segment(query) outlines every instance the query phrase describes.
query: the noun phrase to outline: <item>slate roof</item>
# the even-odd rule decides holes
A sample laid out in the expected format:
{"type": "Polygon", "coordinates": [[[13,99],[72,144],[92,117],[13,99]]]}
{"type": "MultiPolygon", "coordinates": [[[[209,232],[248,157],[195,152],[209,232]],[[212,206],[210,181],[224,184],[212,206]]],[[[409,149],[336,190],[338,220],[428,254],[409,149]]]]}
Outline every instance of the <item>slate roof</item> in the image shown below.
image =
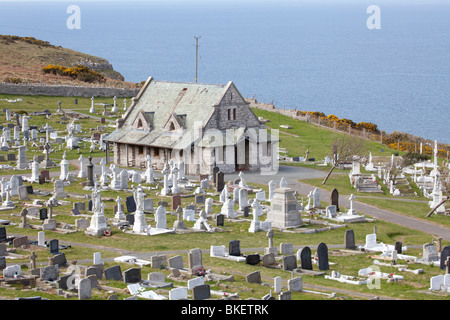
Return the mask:
{"type": "Polygon", "coordinates": [[[124,116],[124,122],[121,128],[116,130],[103,139],[107,141],[129,144],[144,145],[149,145],[168,148],[184,148],[190,145],[193,141],[194,126],[198,126],[203,127],[207,122],[213,113],[215,105],[219,104],[232,82],[225,84],[206,84],[175,82],[157,81],[151,78],[149,78],[124,116]],[[143,111],[147,115],[154,112],[150,120],[153,129],[150,132],[133,128],[132,125],[139,112],[143,111]],[[185,129],[185,134],[170,133],[163,130],[169,118],[172,114],[176,114],[178,121],[185,129]]]}

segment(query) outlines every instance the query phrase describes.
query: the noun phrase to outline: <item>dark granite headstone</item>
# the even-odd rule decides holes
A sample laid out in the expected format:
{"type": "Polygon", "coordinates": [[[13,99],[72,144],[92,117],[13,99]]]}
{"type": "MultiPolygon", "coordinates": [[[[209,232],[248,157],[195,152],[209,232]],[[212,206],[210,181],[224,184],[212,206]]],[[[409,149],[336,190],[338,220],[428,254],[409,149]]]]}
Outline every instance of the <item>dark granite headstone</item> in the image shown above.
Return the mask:
{"type": "Polygon", "coordinates": [[[255,265],[259,264],[261,260],[260,255],[258,254],[250,254],[245,257],[246,259],[246,264],[255,265]]]}
{"type": "Polygon", "coordinates": [[[134,214],[127,214],[126,217],[126,221],[128,221],[129,225],[134,225],[134,221],[135,219],[134,214]]]}
{"type": "Polygon", "coordinates": [[[216,192],[222,192],[223,189],[225,185],[224,178],[224,173],[220,171],[216,174],[216,184],[215,188],[216,192]]]}
{"type": "Polygon", "coordinates": [[[27,194],[33,194],[33,186],[31,185],[27,186],[26,187],[27,194]]]}
{"type": "Polygon", "coordinates": [[[114,280],[119,281],[117,280],[122,280],[122,274],[120,265],[116,265],[108,268],[104,270],[106,280],[114,280]]]}
{"type": "Polygon", "coordinates": [[[3,242],[5,242],[7,240],[7,236],[6,229],[5,227],[0,227],[0,243],[3,242]]]}
{"type": "Polygon", "coordinates": [[[72,209],[72,214],[75,215],[80,215],[81,214],[78,208],[74,208],[76,209],[72,209]]]}
{"type": "Polygon", "coordinates": [[[40,208],[39,212],[39,216],[40,220],[44,220],[48,218],[48,209],[46,208],[40,208]]]}
{"type": "Polygon", "coordinates": [[[224,222],[225,218],[224,214],[217,214],[216,217],[216,226],[222,226],[222,227],[224,226],[224,222]]]}
{"type": "Polygon", "coordinates": [[[212,171],[213,183],[216,184],[217,174],[220,170],[219,167],[216,166],[212,168],[212,171]]]}
{"type": "Polygon", "coordinates": [[[92,200],[89,200],[88,203],[88,211],[92,211],[93,204],[92,200]]]}
{"type": "Polygon", "coordinates": [[[398,241],[396,241],[394,246],[394,250],[396,250],[398,254],[401,254],[402,252],[402,242],[398,241]]]}
{"type": "Polygon", "coordinates": [[[318,269],[322,271],[329,270],[328,253],[328,249],[325,243],[320,243],[318,246],[317,252],[318,254],[318,269]]]}
{"type": "Polygon", "coordinates": [[[248,206],[244,206],[243,209],[243,216],[245,217],[249,217],[249,215],[250,207],[248,206]]]}
{"type": "Polygon", "coordinates": [[[74,287],[74,283],[70,283],[68,281],[72,280],[72,282],[74,282],[75,279],[72,274],[67,274],[69,275],[61,275],[59,279],[56,282],[56,286],[58,289],[62,289],[65,290],[69,289],[69,285],[72,287],[74,287]]]}
{"type": "Polygon", "coordinates": [[[10,161],[15,161],[16,159],[16,158],[15,154],[7,154],[7,160],[10,161]]]}
{"type": "Polygon", "coordinates": [[[2,270],[6,268],[7,266],[6,261],[6,257],[4,256],[0,256],[0,270],[2,270]]]}
{"type": "Polygon", "coordinates": [[[202,284],[204,285],[199,285],[192,288],[192,299],[195,300],[199,300],[208,299],[211,297],[210,286],[207,284],[202,284]]]}
{"type": "Polygon", "coordinates": [[[132,213],[136,211],[136,204],[133,196],[130,196],[126,198],[126,203],[127,211],[128,213],[132,213]]]}
{"type": "Polygon", "coordinates": [[[312,270],[311,250],[310,248],[306,246],[301,249],[300,256],[301,268],[307,270],[312,270]]]}
{"type": "Polygon", "coordinates": [[[123,273],[123,281],[126,283],[139,283],[141,280],[141,268],[132,268],[125,270],[123,273]]]}
{"type": "Polygon", "coordinates": [[[53,239],[49,241],[49,250],[50,254],[51,254],[55,255],[59,253],[59,240],[57,239],[53,239]]]}
{"type": "Polygon", "coordinates": [[[63,267],[67,265],[67,261],[66,257],[64,253],[59,253],[58,251],[58,253],[54,255],[51,259],[52,259],[52,263],[55,265],[59,265],[59,267],[63,267]]]}
{"type": "Polygon", "coordinates": [[[446,267],[445,263],[447,259],[450,255],[450,246],[447,246],[443,248],[440,254],[440,267],[442,270],[446,270],[446,267]]]}
{"type": "Polygon", "coordinates": [[[240,246],[240,241],[238,240],[233,240],[229,242],[229,255],[232,256],[239,256],[241,255],[240,246]]]}
{"type": "Polygon", "coordinates": [[[353,250],[356,248],[355,244],[355,240],[354,233],[353,229],[349,229],[345,231],[344,244],[344,248],[346,249],[353,250]]]}

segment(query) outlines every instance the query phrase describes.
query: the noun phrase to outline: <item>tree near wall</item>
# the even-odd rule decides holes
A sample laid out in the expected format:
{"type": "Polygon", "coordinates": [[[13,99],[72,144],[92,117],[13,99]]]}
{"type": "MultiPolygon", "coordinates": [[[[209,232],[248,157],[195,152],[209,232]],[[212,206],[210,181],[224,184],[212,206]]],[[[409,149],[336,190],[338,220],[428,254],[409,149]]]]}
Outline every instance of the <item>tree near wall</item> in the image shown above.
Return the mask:
{"type": "Polygon", "coordinates": [[[331,168],[322,182],[322,184],[326,184],[326,182],[335,168],[336,168],[347,161],[351,158],[355,156],[361,157],[365,154],[367,150],[365,140],[356,136],[344,135],[332,141],[331,147],[332,159],[332,164],[331,168]]]}

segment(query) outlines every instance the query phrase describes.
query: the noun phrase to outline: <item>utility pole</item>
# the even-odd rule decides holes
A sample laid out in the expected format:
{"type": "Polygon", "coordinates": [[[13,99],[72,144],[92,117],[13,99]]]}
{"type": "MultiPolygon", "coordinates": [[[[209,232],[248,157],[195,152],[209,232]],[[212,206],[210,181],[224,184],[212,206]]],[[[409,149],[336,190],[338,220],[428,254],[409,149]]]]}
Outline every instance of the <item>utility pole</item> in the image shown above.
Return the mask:
{"type": "Polygon", "coordinates": [[[200,37],[201,39],[201,36],[194,36],[194,37],[196,40],[196,66],[195,81],[197,84],[198,72],[198,41],[200,37]]]}

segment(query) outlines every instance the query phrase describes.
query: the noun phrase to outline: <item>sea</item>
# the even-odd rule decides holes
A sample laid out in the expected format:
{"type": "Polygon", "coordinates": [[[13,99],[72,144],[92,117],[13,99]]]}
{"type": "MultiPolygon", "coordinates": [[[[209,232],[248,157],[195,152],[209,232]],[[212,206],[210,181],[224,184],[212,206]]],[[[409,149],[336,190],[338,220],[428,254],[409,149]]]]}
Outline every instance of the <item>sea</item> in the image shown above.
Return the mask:
{"type": "Polygon", "coordinates": [[[359,122],[372,122],[387,133],[399,131],[450,145],[450,1],[444,0],[216,0],[68,1],[0,1],[0,34],[30,36],[64,47],[107,59],[128,81],[141,82],[151,76],[160,81],[194,82],[205,83],[226,83],[232,80],[244,97],[255,98],[260,102],[273,103],[277,108],[318,111],[359,122]]]}

